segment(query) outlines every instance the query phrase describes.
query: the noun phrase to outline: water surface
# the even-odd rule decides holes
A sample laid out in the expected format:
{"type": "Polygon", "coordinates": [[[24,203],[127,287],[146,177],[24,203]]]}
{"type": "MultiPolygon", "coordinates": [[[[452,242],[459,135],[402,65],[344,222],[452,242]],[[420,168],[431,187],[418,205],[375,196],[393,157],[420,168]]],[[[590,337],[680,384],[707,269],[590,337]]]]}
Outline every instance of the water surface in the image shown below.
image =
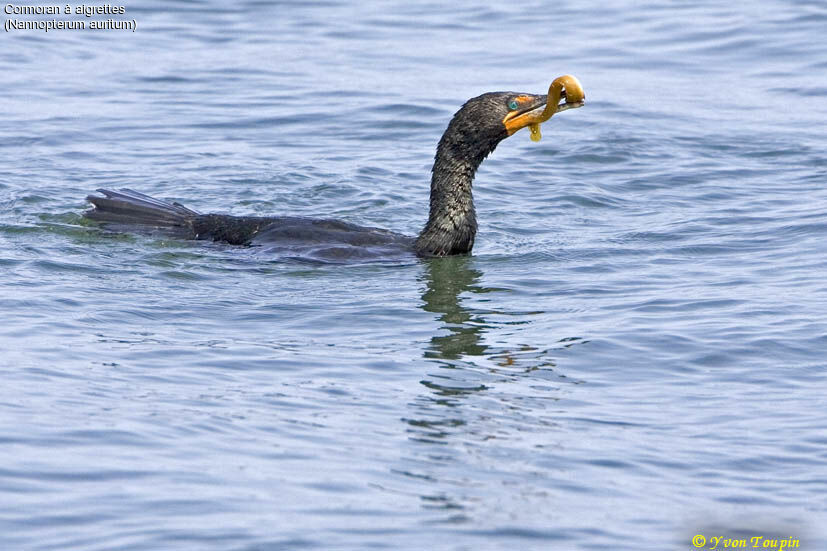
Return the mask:
{"type": "Polygon", "coordinates": [[[692,549],[691,536],[798,538],[802,549],[823,549],[827,486],[827,284],[827,130],[827,9],[819,2],[763,0],[749,3],[520,3],[290,3],[189,1],[133,2],[124,6],[139,28],[132,32],[15,32],[2,35],[0,105],[0,343],[4,380],[0,396],[0,548],[29,550],[204,549],[248,551],[270,549],[692,549]],[[480,170],[474,188],[480,231],[472,257],[331,265],[298,261],[255,249],[108,233],[81,219],[85,196],[98,187],[129,187],[207,212],[326,216],[414,235],[425,222],[433,148],[450,117],[467,98],[495,89],[542,93],[553,78],[568,72],[581,78],[588,104],[550,120],[538,145],[523,131],[501,144],[480,170]]]}

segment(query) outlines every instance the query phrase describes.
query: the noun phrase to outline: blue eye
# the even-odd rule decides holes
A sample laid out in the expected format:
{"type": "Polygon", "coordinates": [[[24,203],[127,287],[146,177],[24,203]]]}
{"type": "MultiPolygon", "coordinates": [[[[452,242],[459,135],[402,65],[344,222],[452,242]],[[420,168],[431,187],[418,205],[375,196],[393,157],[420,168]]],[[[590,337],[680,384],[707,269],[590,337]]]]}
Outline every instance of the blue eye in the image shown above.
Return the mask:
{"type": "Polygon", "coordinates": [[[508,108],[511,110],[515,110],[517,109],[519,105],[517,101],[515,100],[511,100],[508,104],[508,108]]]}

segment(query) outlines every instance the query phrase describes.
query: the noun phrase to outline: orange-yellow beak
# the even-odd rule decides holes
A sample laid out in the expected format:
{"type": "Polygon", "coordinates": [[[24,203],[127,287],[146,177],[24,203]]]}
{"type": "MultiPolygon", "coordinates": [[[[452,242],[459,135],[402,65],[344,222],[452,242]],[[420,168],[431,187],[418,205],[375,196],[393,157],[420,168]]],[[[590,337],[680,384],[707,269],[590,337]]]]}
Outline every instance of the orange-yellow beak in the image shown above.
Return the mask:
{"type": "Polygon", "coordinates": [[[585,94],[580,83],[577,78],[571,75],[565,75],[555,79],[550,86],[547,96],[539,95],[525,95],[514,98],[520,106],[516,109],[508,113],[502,121],[506,128],[509,136],[524,127],[532,125],[538,125],[531,130],[539,135],[539,124],[546,121],[558,112],[573,108],[583,107],[585,100],[585,94]]]}

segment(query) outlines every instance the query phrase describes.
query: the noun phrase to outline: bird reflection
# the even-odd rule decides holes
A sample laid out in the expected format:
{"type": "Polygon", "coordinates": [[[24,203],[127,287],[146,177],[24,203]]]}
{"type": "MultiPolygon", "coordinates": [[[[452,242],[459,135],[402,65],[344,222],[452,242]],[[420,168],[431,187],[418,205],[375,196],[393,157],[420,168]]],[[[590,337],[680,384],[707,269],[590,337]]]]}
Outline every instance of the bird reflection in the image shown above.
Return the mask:
{"type": "Polygon", "coordinates": [[[423,260],[426,288],[422,296],[424,310],[438,315],[440,330],[432,339],[422,355],[443,369],[430,371],[421,383],[432,392],[420,398],[420,410],[429,420],[406,420],[422,434],[430,426],[433,430],[428,437],[442,438],[450,431],[465,424],[461,419],[444,418],[444,407],[456,407],[463,398],[489,389],[495,384],[516,382],[532,372],[543,370],[546,374],[537,377],[537,383],[547,383],[551,379],[566,379],[554,372],[556,366],[552,356],[557,350],[583,341],[577,337],[564,338],[549,346],[538,347],[524,343],[507,347],[485,344],[485,335],[506,323],[512,328],[518,324],[529,324],[534,316],[545,313],[540,311],[508,312],[487,308],[483,310],[469,305],[477,295],[502,292],[507,290],[481,285],[483,274],[477,267],[475,257],[456,256],[423,260]],[[503,316],[512,316],[515,321],[502,322],[503,316]],[[443,413],[433,409],[434,404],[439,406],[443,413]]]}
{"type": "Polygon", "coordinates": [[[427,289],[422,297],[424,302],[423,309],[428,312],[442,314],[438,319],[444,323],[443,328],[448,330],[448,335],[437,335],[431,338],[431,345],[425,353],[426,358],[446,360],[442,363],[447,367],[452,366],[451,361],[459,359],[464,355],[479,356],[485,354],[487,347],[481,343],[481,337],[487,325],[479,314],[474,314],[462,304],[461,294],[465,292],[482,293],[491,291],[477,285],[483,273],[472,266],[473,258],[465,256],[457,256],[441,259],[433,259],[426,261],[427,289]]]}
{"type": "Polygon", "coordinates": [[[474,505],[480,498],[465,473],[465,454],[472,450],[488,449],[490,441],[494,449],[507,449],[513,435],[538,431],[544,435],[557,422],[546,410],[549,400],[556,400],[562,381],[577,383],[556,372],[553,356],[561,349],[583,341],[577,337],[560,339],[550,345],[534,346],[523,343],[511,345],[500,344],[514,333],[517,326],[531,324],[543,311],[506,311],[491,304],[507,301],[507,289],[487,287],[482,282],[484,276],[475,257],[458,256],[423,260],[425,289],[422,295],[422,309],[435,315],[440,328],[426,346],[422,356],[433,366],[420,382],[426,388],[409,405],[409,415],[402,419],[407,436],[414,445],[410,450],[410,468],[395,471],[407,479],[422,501],[423,508],[440,512],[439,522],[461,523],[472,519],[474,505]],[[491,300],[480,300],[484,294],[490,294],[491,300]],[[501,331],[504,326],[509,327],[506,335],[501,331]]]}
{"type": "MultiPolygon", "coordinates": [[[[530,317],[544,313],[540,311],[522,312],[506,312],[495,310],[480,310],[465,305],[475,295],[508,291],[504,289],[481,285],[482,272],[475,266],[474,257],[458,257],[425,260],[425,275],[427,287],[422,296],[424,311],[439,314],[441,332],[431,338],[430,345],[424,352],[424,358],[437,362],[441,367],[473,369],[478,372],[495,372],[499,370],[511,373],[553,368],[554,364],[548,355],[553,348],[542,348],[525,344],[507,348],[486,345],[483,341],[485,334],[502,326],[502,322],[490,322],[486,317],[515,316],[519,321],[507,322],[511,325],[530,323],[530,317]]],[[[560,345],[567,341],[579,341],[576,337],[559,340],[560,345]]],[[[425,386],[433,387],[434,383],[424,381],[425,386]]],[[[480,385],[476,390],[486,389],[485,385],[480,385]]],[[[462,388],[462,392],[474,389],[462,388]]]]}

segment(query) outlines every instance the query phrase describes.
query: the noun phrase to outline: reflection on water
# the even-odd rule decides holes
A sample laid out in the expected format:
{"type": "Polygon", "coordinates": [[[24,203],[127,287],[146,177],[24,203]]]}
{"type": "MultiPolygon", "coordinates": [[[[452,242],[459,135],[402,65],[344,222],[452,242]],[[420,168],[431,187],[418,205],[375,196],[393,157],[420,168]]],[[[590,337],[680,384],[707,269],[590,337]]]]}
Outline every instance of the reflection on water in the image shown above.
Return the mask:
{"type": "Polygon", "coordinates": [[[425,352],[425,358],[437,359],[444,367],[454,367],[452,361],[460,359],[465,355],[476,356],[483,356],[488,348],[480,342],[486,326],[479,312],[472,312],[462,305],[461,292],[485,293],[493,290],[483,288],[478,285],[482,272],[474,267],[472,257],[458,257],[431,259],[426,262],[427,291],[422,296],[424,303],[422,307],[424,311],[441,314],[439,320],[444,323],[441,329],[448,329],[448,334],[435,335],[431,340],[431,345],[425,352]]]}
{"type": "MultiPolygon", "coordinates": [[[[487,517],[486,474],[468,468],[481,446],[515,459],[526,453],[532,458],[543,457],[536,452],[544,448],[556,449],[560,409],[548,407],[559,402],[564,383],[579,383],[558,373],[553,356],[562,349],[587,341],[570,337],[559,339],[551,345],[521,342],[506,344],[513,338],[526,339],[524,329],[545,312],[505,309],[511,290],[483,285],[484,275],[473,256],[425,260],[425,286],[421,308],[438,316],[439,328],[422,354],[434,366],[420,382],[427,389],[408,404],[410,414],[403,419],[407,436],[414,446],[410,451],[411,468],[393,471],[416,483],[422,509],[441,513],[436,522],[451,524],[474,523],[487,517]],[[508,419],[508,425],[491,419],[508,419]],[[527,440],[526,435],[531,433],[539,435],[527,440]],[[481,301],[482,294],[490,295],[481,301]]],[[[533,495],[537,490],[532,487],[519,489],[520,494],[533,495]]]]}
{"type": "MultiPolygon", "coordinates": [[[[486,290],[478,286],[482,273],[474,267],[472,257],[461,257],[437,258],[424,261],[425,269],[426,289],[423,295],[423,310],[438,314],[441,322],[440,333],[431,338],[430,345],[424,350],[424,357],[438,363],[441,368],[450,369],[463,367],[466,356],[479,357],[486,353],[487,347],[481,342],[486,326],[479,312],[473,312],[463,305],[462,292],[485,292],[486,290]]],[[[487,389],[484,384],[461,384],[457,377],[440,373],[431,375],[420,383],[432,392],[418,398],[414,404],[420,417],[405,419],[409,426],[412,440],[428,443],[437,443],[467,423],[460,417],[445,416],[445,407],[454,409],[463,395],[487,389]]]]}
{"type": "MultiPolygon", "coordinates": [[[[424,353],[425,358],[435,362],[441,367],[451,369],[456,368],[476,370],[482,369],[492,373],[511,374],[545,369],[552,370],[556,365],[552,357],[553,351],[589,342],[580,337],[568,336],[560,338],[550,347],[545,343],[520,343],[514,346],[487,345],[484,341],[485,335],[506,326],[525,325],[532,323],[532,318],[543,315],[544,311],[504,311],[495,307],[482,310],[465,305],[474,295],[508,292],[508,289],[484,286],[479,283],[483,275],[473,257],[429,259],[425,264],[426,290],[422,296],[424,303],[421,308],[428,312],[439,314],[440,333],[432,337],[424,353]],[[464,293],[472,295],[463,297],[464,293]]],[[[485,389],[484,385],[474,388],[452,388],[429,381],[422,381],[425,386],[447,394],[485,389]]],[[[449,377],[443,374],[436,377],[449,377]]]]}
{"type": "MultiPolygon", "coordinates": [[[[484,276],[473,257],[436,258],[425,261],[425,289],[422,308],[439,316],[439,332],[431,338],[430,343],[422,355],[440,369],[430,372],[420,383],[430,391],[415,400],[416,415],[405,419],[414,440],[436,444],[449,435],[469,431],[478,437],[461,407],[466,399],[490,390],[492,394],[484,399],[498,401],[514,412],[523,408],[515,403],[525,400],[527,394],[519,385],[530,385],[533,394],[543,393],[539,400],[553,399],[560,382],[578,383],[556,372],[553,354],[561,348],[587,342],[577,337],[562,338],[552,345],[520,343],[512,346],[486,344],[486,340],[497,342],[503,327],[513,327],[515,323],[529,324],[531,318],[544,312],[503,311],[491,306],[493,301],[487,300],[485,310],[471,306],[477,295],[491,293],[505,296],[507,289],[483,286],[480,282],[484,276]],[[510,388],[505,384],[518,386],[510,388]]],[[[482,435],[484,439],[495,437],[482,435]]]]}

